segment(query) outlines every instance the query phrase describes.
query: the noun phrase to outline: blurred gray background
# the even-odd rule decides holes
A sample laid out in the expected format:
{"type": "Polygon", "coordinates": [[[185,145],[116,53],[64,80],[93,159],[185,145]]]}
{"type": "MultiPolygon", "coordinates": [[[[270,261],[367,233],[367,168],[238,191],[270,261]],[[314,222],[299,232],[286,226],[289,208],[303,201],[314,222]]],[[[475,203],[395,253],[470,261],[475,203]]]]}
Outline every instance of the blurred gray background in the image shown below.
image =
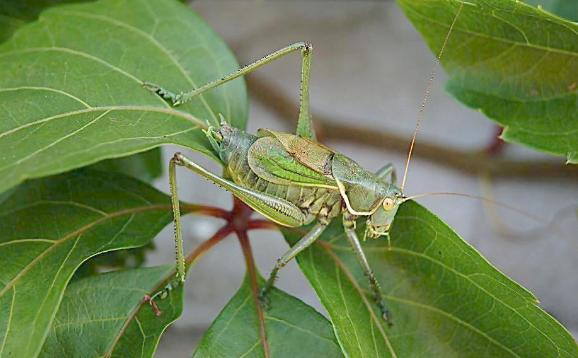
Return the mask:
{"type": "MultiPolygon", "coordinates": [[[[314,44],[311,96],[313,113],[337,123],[346,123],[386,132],[409,143],[433,60],[432,54],[394,2],[222,1],[198,0],[191,5],[229,44],[243,65],[286,45],[303,39],[314,44]]],[[[545,309],[576,333],[578,326],[578,226],[576,214],[578,183],[576,179],[529,176],[505,177],[498,175],[471,175],[424,158],[424,154],[415,157],[410,168],[406,191],[409,195],[428,191],[451,191],[491,197],[553,221],[552,226],[537,222],[510,211],[486,205],[479,201],[450,197],[425,198],[419,201],[443,219],[501,270],[536,294],[545,309]]],[[[244,263],[238,242],[232,235],[203,257],[191,270],[187,283],[185,314],[164,334],[157,357],[189,357],[202,334],[238,288],[244,275],[244,263]]],[[[431,103],[428,107],[416,147],[438,144],[451,151],[480,150],[488,146],[496,135],[495,125],[479,113],[466,108],[443,91],[444,75],[440,73],[434,83],[431,103]]],[[[253,76],[249,91],[271,93],[270,85],[274,90],[297,105],[300,67],[300,55],[293,55],[268,65],[253,76]]],[[[326,140],[327,144],[358,160],[365,167],[374,170],[392,161],[402,173],[406,155],[399,150],[388,150],[345,140],[326,140]]],[[[180,192],[183,200],[231,208],[231,196],[190,173],[179,171],[180,192]]],[[[286,250],[287,246],[279,233],[271,230],[251,233],[257,263],[263,275],[268,273],[276,258],[286,250]]],[[[249,131],[264,127],[292,132],[294,126],[272,109],[279,105],[251,96],[249,131]]],[[[278,286],[324,312],[315,295],[293,262],[281,274],[278,286]]],[[[188,216],[185,225],[186,249],[191,250],[219,228],[220,221],[188,216]]],[[[156,241],[158,249],[149,256],[149,264],[165,264],[175,259],[171,227],[167,227],[156,241]]],[[[507,145],[500,157],[519,161],[526,160],[563,162],[514,145],[507,145]]],[[[188,153],[210,169],[218,172],[218,167],[198,154],[188,153]]],[[[168,181],[166,177],[156,182],[157,188],[168,192],[168,181]]],[[[169,158],[177,148],[165,148],[166,164],[169,158]]]]}

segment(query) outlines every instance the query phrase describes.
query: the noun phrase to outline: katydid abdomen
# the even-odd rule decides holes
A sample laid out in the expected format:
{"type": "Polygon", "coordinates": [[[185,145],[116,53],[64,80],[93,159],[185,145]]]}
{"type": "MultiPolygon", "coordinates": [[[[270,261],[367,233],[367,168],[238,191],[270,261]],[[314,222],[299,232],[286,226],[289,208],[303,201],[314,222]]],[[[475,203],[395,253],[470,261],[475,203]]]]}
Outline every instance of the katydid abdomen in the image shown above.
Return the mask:
{"type": "Polygon", "coordinates": [[[307,216],[306,224],[316,220],[327,223],[336,216],[341,213],[342,205],[341,195],[336,187],[307,185],[296,182],[288,183],[277,183],[264,179],[255,172],[249,162],[249,152],[259,138],[256,136],[235,128],[225,126],[218,129],[223,138],[219,143],[218,153],[225,166],[227,173],[235,183],[241,186],[287,200],[301,209],[307,216]]]}

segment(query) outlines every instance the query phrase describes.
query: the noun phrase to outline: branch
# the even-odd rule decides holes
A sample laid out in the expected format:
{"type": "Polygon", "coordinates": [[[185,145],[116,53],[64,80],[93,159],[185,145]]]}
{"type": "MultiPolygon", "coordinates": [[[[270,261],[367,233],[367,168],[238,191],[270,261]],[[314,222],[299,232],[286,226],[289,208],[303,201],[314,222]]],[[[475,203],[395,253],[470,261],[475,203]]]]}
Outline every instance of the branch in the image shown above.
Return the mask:
{"type": "MultiPolygon", "coordinates": [[[[498,158],[494,156],[485,149],[477,150],[461,150],[419,140],[414,152],[414,156],[428,160],[442,166],[470,175],[477,176],[481,174],[488,174],[495,178],[514,177],[547,177],[578,178],[578,166],[567,165],[551,160],[514,160],[498,158]]],[[[409,139],[392,133],[343,123],[356,123],[355,119],[341,120],[336,120],[334,116],[329,117],[319,113],[311,113],[319,138],[330,140],[340,140],[388,150],[402,154],[406,154],[409,146],[409,139]]],[[[285,95],[278,87],[264,80],[257,75],[253,74],[246,78],[251,95],[269,110],[276,114],[280,120],[295,125],[298,114],[298,104],[285,95]]]]}
{"type": "Polygon", "coordinates": [[[246,231],[242,230],[236,232],[238,238],[242,249],[246,264],[247,274],[249,277],[252,294],[258,318],[259,326],[259,332],[261,344],[262,344],[265,358],[269,358],[270,356],[269,344],[267,338],[265,324],[265,316],[258,297],[258,289],[259,289],[256,269],[250,242],[246,231]]]}

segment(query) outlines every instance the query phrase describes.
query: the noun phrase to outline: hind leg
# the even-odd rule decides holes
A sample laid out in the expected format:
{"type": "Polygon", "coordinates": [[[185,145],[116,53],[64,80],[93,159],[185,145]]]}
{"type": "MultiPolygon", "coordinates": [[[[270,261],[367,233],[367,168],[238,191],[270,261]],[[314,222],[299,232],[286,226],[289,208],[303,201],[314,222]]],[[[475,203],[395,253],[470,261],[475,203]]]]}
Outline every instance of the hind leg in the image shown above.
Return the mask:
{"type": "Polygon", "coordinates": [[[376,174],[377,177],[384,180],[389,183],[394,184],[396,184],[397,178],[396,171],[392,163],[388,163],[377,171],[376,174]],[[388,182],[387,178],[388,177],[388,175],[390,177],[388,182]]]}
{"type": "Polygon", "coordinates": [[[262,66],[296,51],[301,51],[302,57],[302,63],[300,93],[300,106],[297,130],[297,135],[306,138],[314,139],[315,135],[313,129],[310,116],[309,101],[309,84],[311,61],[312,48],[311,44],[304,42],[299,42],[285,47],[262,58],[240,69],[217,80],[208,83],[198,88],[185,92],[176,93],[149,82],[144,82],[143,86],[176,106],[189,101],[195,97],[211,89],[252,72],[262,66]]]}

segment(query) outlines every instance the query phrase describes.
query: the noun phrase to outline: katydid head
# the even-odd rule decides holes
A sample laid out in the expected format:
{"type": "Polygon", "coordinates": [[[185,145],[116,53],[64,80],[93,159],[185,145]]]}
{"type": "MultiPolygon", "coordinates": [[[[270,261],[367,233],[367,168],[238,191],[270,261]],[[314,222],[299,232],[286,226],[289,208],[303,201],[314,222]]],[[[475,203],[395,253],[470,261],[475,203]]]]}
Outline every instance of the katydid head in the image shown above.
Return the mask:
{"type": "Polygon", "coordinates": [[[209,126],[206,130],[203,130],[213,149],[220,159],[224,161],[223,154],[224,156],[223,148],[222,144],[224,140],[224,137],[219,128],[213,126],[209,126]]]}
{"type": "Polygon", "coordinates": [[[238,136],[236,135],[239,130],[235,128],[230,126],[223,118],[219,127],[210,126],[205,130],[203,130],[209,141],[212,147],[215,152],[224,163],[228,162],[231,151],[229,147],[235,144],[238,136]]]}
{"type": "Polygon", "coordinates": [[[382,203],[373,214],[368,217],[366,225],[366,236],[373,239],[376,239],[382,236],[388,235],[391,225],[392,224],[400,204],[405,200],[401,190],[396,185],[389,185],[387,188],[387,193],[382,203]]]}

